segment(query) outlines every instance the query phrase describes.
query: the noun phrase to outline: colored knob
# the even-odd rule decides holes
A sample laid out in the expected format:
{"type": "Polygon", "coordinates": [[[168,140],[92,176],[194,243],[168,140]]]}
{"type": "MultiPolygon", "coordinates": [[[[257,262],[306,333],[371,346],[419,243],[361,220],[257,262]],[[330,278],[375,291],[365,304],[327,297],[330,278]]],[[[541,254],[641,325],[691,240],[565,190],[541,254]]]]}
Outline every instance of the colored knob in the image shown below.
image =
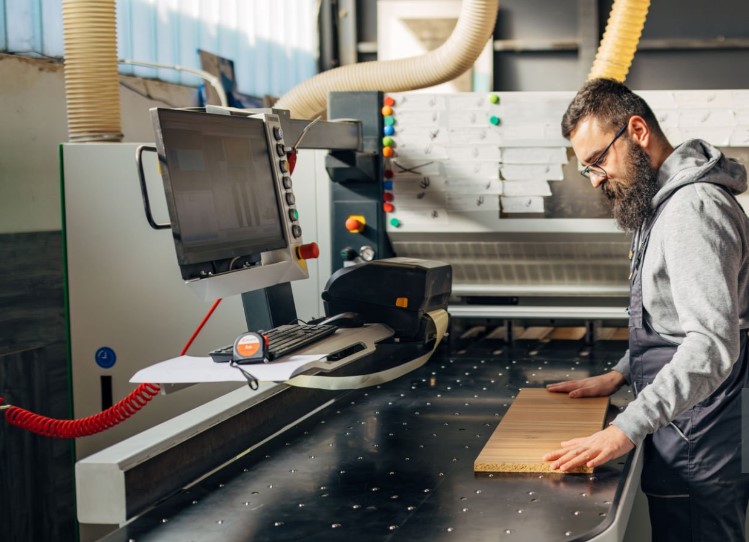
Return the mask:
{"type": "Polygon", "coordinates": [[[299,216],[299,215],[297,210],[292,208],[293,209],[289,209],[289,216],[292,221],[297,221],[299,216]]]}
{"type": "Polygon", "coordinates": [[[383,181],[383,188],[386,190],[392,190],[393,188],[393,180],[383,181]]]}
{"type": "Polygon", "coordinates": [[[391,107],[387,105],[385,105],[381,110],[382,115],[386,117],[392,115],[393,111],[391,107]]]}
{"type": "Polygon", "coordinates": [[[389,158],[393,156],[394,155],[394,151],[392,147],[384,147],[382,153],[384,157],[389,158]]]}
{"type": "Polygon", "coordinates": [[[394,142],[393,138],[389,136],[385,136],[382,141],[383,145],[383,146],[388,147],[393,146],[394,142]]]}
{"type": "Polygon", "coordinates": [[[498,95],[494,94],[490,94],[488,98],[488,101],[493,104],[499,104],[500,102],[500,98],[498,95]]]}
{"type": "Polygon", "coordinates": [[[389,136],[393,135],[395,131],[393,126],[385,126],[383,130],[384,134],[389,136]]]}
{"type": "Polygon", "coordinates": [[[319,257],[319,249],[318,245],[314,242],[306,244],[300,246],[296,249],[298,257],[301,259],[315,259],[319,257]]]}
{"type": "Polygon", "coordinates": [[[390,202],[394,200],[394,196],[392,192],[385,192],[383,195],[383,200],[386,202],[390,202]]]}
{"type": "Polygon", "coordinates": [[[392,126],[395,124],[395,120],[393,116],[388,116],[384,117],[384,124],[387,126],[392,126]]]}
{"type": "Polygon", "coordinates": [[[395,99],[391,96],[386,96],[383,101],[383,103],[387,106],[391,106],[391,107],[395,105],[395,99]]]}
{"type": "Polygon", "coordinates": [[[340,256],[343,261],[350,261],[355,259],[358,255],[355,249],[351,247],[346,247],[339,252],[340,256]]]}
{"type": "Polygon", "coordinates": [[[386,213],[390,213],[394,211],[395,208],[393,204],[388,202],[387,202],[383,204],[383,209],[386,213]]]}
{"type": "Polygon", "coordinates": [[[390,225],[397,228],[398,227],[400,227],[401,223],[399,219],[395,218],[392,218],[390,221],[390,225]]]}
{"type": "Polygon", "coordinates": [[[364,217],[360,215],[350,215],[345,222],[345,226],[348,231],[352,233],[359,233],[363,232],[366,226],[366,221],[364,217]]]}
{"type": "Polygon", "coordinates": [[[489,121],[492,125],[496,126],[500,124],[500,120],[499,117],[493,115],[489,119],[489,121]]]}
{"type": "Polygon", "coordinates": [[[385,169],[384,172],[384,177],[387,179],[392,179],[394,175],[393,171],[390,169],[385,169]]]}
{"type": "Polygon", "coordinates": [[[289,173],[293,173],[297,160],[297,149],[293,149],[287,154],[289,173]]]}

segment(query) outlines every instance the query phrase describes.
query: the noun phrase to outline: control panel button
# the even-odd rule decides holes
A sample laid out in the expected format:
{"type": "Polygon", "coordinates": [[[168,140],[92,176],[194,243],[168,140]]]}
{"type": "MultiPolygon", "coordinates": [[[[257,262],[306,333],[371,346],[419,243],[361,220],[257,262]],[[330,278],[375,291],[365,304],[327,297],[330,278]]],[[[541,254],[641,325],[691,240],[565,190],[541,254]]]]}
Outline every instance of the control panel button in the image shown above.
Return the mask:
{"type": "Polygon", "coordinates": [[[294,221],[298,220],[298,211],[295,209],[289,209],[289,216],[292,221],[294,221]]]}
{"type": "Polygon", "coordinates": [[[395,208],[393,204],[389,202],[387,202],[383,204],[383,209],[386,213],[390,213],[394,211],[395,208]]]}
{"type": "Polygon", "coordinates": [[[277,141],[283,139],[283,132],[281,128],[282,127],[276,126],[272,129],[274,139],[277,141]]]}
{"type": "Polygon", "coordinates": [[[375,256],[375,251],[373,247],[369,245],[365,245],[360,248],[359,255],[364,261],[372,261],[375,256]]]}
{"type": "Polygon", "coordinates": [[[340,256],[343,261],[351,261],[358,257],[357,251],[352,247],[346,247],[339,252],[340,256]]]}
{"type": "Polygon", "coordinates": [[[292,187],[292,181],[291,177],[285,175],[282,179],[282,183],[284,188],[287,189],[291,189],[292,187]]]}
{"type": "Polygon", "coordinates": [[[296,238],[297,238],[301,237],[302,233],[302,231],[301,227],[297,225],[293,225],[292,228],[292,235],[296,238]]]}
{"type": "Polygon", "coordinates": [[[280,160],[279,163],[279,167],[282,173],[288,173],[289,171],[289,165],[287,161],[285,160],[280,160]]]}
{"type": "Polygon", "coordinates": [[[297,256],[301,259],[314,259],[319,257],[319,248],[316,243],[312,242],[313,243],[305,244],[300,246],[296,248],[297,256]]]}
{"type": "Polygon", "coordinates": [[[366,220],[364,216],[358,215],[350,215],[345,222],[345,226],[348,231],[352,233],[362,233],[366,226],[366,220]]]}
{"type": "Polygon", "coordinates": [[[280,157],[284,157],[285,155],[286,154],[284,145],[280,143],[279,142],[276,146],[276,151],[278,156],[280,157]]]}
{"type": "Polygon", "coordinates": [[[295,198],[293,194],[291,193],[286,193],[285,195],[285,199],[288,205],[294,205],[295,201],[295,198]]]}

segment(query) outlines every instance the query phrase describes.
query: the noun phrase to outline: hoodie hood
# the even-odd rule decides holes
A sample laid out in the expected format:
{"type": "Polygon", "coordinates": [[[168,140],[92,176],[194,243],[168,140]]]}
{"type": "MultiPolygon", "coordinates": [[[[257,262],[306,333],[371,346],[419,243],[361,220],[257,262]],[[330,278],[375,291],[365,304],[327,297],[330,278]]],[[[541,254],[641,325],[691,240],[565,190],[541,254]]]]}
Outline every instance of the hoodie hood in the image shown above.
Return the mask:
{"type": "Polygon", "coordinates": [[[658,172],[658,182],[661,187],[654,197],[652,203],[653,209],[678,189],[686,185],[698,182],[705,182],[723,186],[730,190],[732,194],[737,195],[747,190],[747,176],[745,167],[733,159],[725,157],[721,151],[703,140],[693,139],[678,145],[664,162],[658,172]]]}

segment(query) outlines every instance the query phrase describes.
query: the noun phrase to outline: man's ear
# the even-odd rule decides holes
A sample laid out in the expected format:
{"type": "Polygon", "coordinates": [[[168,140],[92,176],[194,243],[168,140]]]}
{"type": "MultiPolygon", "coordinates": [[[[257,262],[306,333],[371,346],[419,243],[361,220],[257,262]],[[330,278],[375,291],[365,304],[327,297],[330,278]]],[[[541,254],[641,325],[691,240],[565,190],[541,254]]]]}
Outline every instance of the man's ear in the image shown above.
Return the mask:
{"type": "Polygon", "coordinates": [[[651,141],[652,133],[646,121],[641,116],[633,115],[628,122],[628,133],[631,141],[632,141],[644,149],[648,148],[651,141]]]}

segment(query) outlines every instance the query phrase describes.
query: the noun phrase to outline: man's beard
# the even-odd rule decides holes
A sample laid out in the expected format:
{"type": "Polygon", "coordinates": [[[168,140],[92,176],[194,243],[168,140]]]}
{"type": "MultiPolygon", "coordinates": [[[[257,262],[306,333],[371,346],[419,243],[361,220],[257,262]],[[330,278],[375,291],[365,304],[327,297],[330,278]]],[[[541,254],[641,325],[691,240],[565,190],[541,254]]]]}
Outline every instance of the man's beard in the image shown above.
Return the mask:
{"type": "Polygon", "coordinates": [[[652,199],[659,190],[657,171],[650,166],[648,157],[643,149],[626,139],[628,150],[628,165],[626,173],[627,185],[604,182],[602,186],[602,191],[613,206],[613,215],[620,228],[626,231],[635,231],[653,214],[652,199]]]}

